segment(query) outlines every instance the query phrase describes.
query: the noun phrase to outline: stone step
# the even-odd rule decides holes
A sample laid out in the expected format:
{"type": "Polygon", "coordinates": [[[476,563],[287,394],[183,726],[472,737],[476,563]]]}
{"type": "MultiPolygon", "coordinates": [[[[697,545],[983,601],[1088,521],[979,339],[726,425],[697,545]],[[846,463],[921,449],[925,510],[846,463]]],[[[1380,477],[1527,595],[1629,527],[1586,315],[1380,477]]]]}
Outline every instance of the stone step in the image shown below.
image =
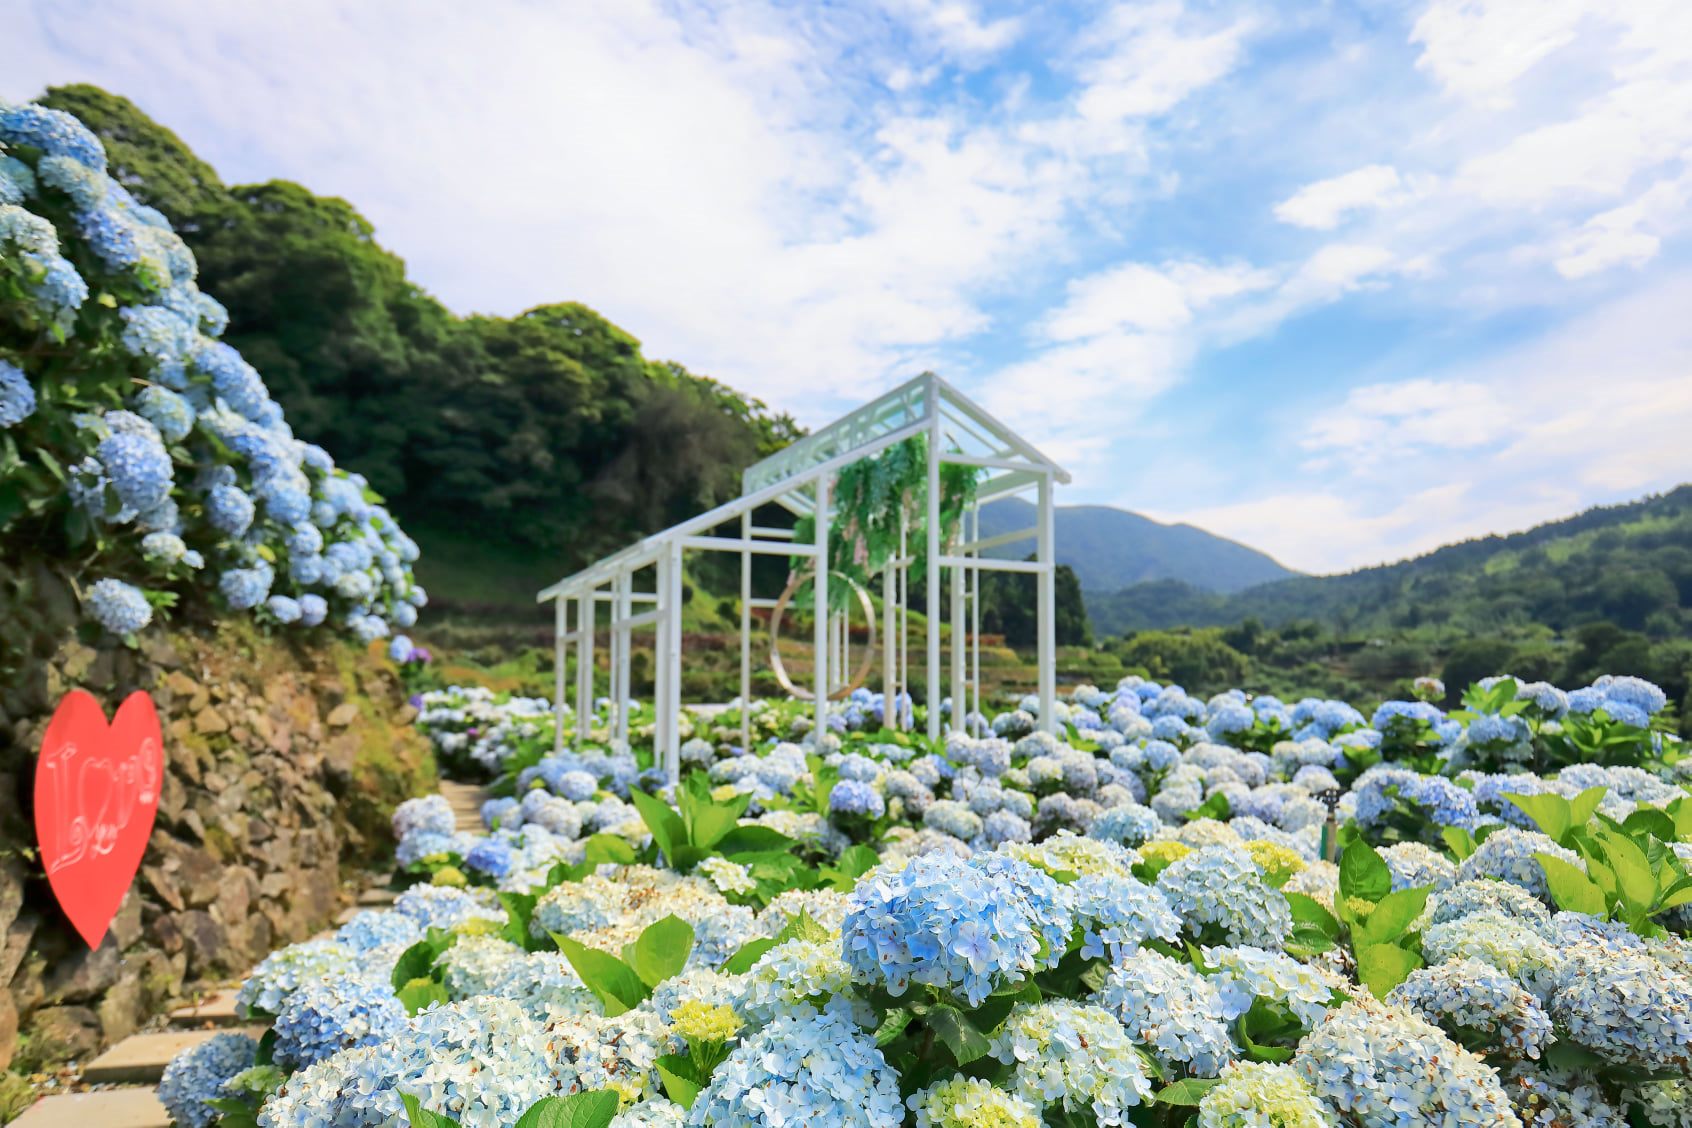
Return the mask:
{"type": "Polygon", "coordinates": [[[170,1128],[171,1119],[151,1088],[119,1088],[106,1090],[48,1096],[38,1101],[12,1122],[13,1128],[170,1128]]]}
{"type": "Polygon", "coordinates": [[[371,888],[363,891],[359,896],[358,903],[361,907],[376,908],[391,906],[397,897],[393,890],[384,888],[371,888]]]}
{"type": "Polygon", "coordinates": [[[169,1016],[172,1025],[187,1027],[199,1027],[210,1025],[221,1027],[239,1025],[243,1020],[237,1011],[236,1002],[239,987],[226,987],[213,992],[195,1003],[172,1011],[169,1016]]]}
{"type": "MultiPolygon", "coordinates": [[[[216,1036],[220,1030],[183,1030],[132,1035],[113,1046],[83,1068],[83,1080],[90,1084],[156,1084],[169,1060],[182,1051],[216,1036]]],[[[260,1037],[265,1029],[261,1025],[236,1028],[255,1038],[260,1037]]]]}

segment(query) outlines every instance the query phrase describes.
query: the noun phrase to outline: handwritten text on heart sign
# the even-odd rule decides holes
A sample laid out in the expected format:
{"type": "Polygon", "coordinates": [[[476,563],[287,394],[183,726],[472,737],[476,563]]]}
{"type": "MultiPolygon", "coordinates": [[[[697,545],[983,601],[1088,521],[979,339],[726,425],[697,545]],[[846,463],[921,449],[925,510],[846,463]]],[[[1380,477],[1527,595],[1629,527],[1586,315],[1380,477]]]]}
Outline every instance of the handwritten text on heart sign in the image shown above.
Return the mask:
{"type": "Polygon", "coordinates": [[[142,691],[129,696],[109,726],[99,702],[84,691],[74,690],[61,701],[43,740],[34,789],[37,837],[47,878],[64,911],[90,947],[98,947],[137,872],[155,821],[163,768],[160,726],[151,699],[142,691]]]}

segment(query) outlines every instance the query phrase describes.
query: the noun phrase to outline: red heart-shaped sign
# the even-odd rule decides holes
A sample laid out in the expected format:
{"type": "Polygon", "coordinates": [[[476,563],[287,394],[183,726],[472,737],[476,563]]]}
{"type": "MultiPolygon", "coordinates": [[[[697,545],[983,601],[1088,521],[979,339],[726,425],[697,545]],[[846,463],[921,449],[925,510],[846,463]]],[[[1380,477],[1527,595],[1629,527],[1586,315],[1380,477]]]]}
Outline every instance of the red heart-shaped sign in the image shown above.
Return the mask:
{"type": "Polygon", "coordinates": [[[51,888],[69,919],[91,948],[98,948],[137,873],[155,821],[163,770],[161,727],[152,700],[140,690],[126,698],[110,725],[98,700],[80,688],[65,695],[47,728],[35,776],[34,815],[41,856],[51,888]]]}

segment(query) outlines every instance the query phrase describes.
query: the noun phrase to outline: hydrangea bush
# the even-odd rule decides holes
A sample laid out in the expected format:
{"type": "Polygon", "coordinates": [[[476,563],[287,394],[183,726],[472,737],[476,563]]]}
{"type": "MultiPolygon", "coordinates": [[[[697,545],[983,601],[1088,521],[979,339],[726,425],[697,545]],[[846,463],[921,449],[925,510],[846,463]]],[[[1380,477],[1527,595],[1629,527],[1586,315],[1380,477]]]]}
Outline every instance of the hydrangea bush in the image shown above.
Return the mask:
{"type": "Polygon", "coordinates": [[[86,615],[115,636],[130,637],[182,597],[293,630],[325,626],[368,642],[413,624],[427,597],[410,572],[418,552],[361,476],[338,468],[325,450],[295,436],[258,372],[222,336],[229,317],[215,299],[197,288],[195,257],[158,211],[140,202],[110,173],[101,141],[71,115],[35,105],[0,103],[0,538],[59,545],[61,558],[85,561],[81,592],[86,615]]]}
{"type": "MultiPolygon", "coordinates": [[[[389,910],[363,911],[331,938],[283,949],[258,968],[240,996],[254,1017],[274,1017],[276,1038],[255,1067],[243,1052],[182,1059],[183,1090],[243,1102],[263,1128],[327,1124],[505,1125],[540,1099],[606,1092],[603,1123],[619,1126],[1245,1126],[1626,1124],[1681,1128],[1692,1078],[1691,803],[1675,742],[1649,733],[1631,763],[1576,762],[1539,774],[1535,756],[1487,771],[1430,747],[1459,748],[1484,716],[1526,717],[1529,744],[1544,741],[1561,699],[1542,686],[1510,690],[1527,708],[1462,715],[1225,695],[1199,702],[1175,688],[1128,677],[1111,693],[1080,686],[1063,702],[1060,734],[1034,732],[1032,701],[935,746],[905,731],[788,727],[799,707],[771,706],[757,747],[737,747],[739,723],[692,722],[686,777],[677,785],[649,772],[643,752],[586,746],[551,752],[552,732],[522,733],[536,706],[457,689],[430,702],[436,736],[515,732],[495,743],[545,742],[511,758],[479,833],[460,832],[444,799],[410,800],[393,818],[410,887],[389,910]]],[[[1601,687],[1653,715],[1649,691],[1608,678],[1601,687]]]]}

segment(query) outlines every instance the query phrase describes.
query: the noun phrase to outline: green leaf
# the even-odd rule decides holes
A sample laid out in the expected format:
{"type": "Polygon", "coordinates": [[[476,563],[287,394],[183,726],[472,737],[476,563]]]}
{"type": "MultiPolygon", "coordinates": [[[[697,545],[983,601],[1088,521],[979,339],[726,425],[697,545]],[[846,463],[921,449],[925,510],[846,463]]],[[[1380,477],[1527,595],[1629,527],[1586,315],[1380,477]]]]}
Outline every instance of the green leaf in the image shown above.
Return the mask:
{"type": "Polygon", "coordinates": [[[1365,920],[1362,931],[1364,944],[1389,943],[1401,937],[1420,916],[1433,887],[1425,886],[1391,893],[1380,901],[1376,908],[1365,920]]]}
{"type": "Polygon", "coordinates": [[[1467,829],[1456,827],[1446,827],[1441,830],[1442,838],[1455,861],[1461,863],[1474,853],[1477,848],[1477,844],[1473,835],[1467,829]]]}
{"type": "Polygon", "coordinates": [[[725,962],[719,970],[724,974],[742,974],[750,970],[764,954],[779,945],[777,939],[765,937],[752,940],[746,943],[725,962]]]}
{"type": "Polygon", "coordinates": [[[1579,793],[1570,803],[1571,830],[1586,826],[1598,808],[1607,791],[1605,787],[1600,786],[1586,789],[1579,793]]]}
{"type": "Polygon", "coordinates": [[[669,915],[647,927],[631,947],[628,963],[648,988],[654,988],[681,971],[693,947],[695,935],[692,925],[673,915],[669,915]]]}
{"type": "Polygon", "coordinates": [[[1225,821],[1231,818],[1231,804],[1223,793],[1219,791],[1214,793],[1198,807],[1184,813],[1188,822],[1203,818],[1208,818],[1225,821]]]}
{"type": "Polygon", "coordinates": [[[1282,892],[1289,904],[1293,920],[1297,923],[1311,925],[1330,939],[1338,938],[1340,931],[1340,922],[1322,904],[1308,895],[1296,892],[1282,892]]]}
{"type": "Polygon", "coordinates": [[[392,986],[396,991],[416,979],[425,979],[431,976],[435,962],[441,950],[434,940],[426,938],[415,943],[406,949],[397,960],[390,978],[392,986]]]}
{"type": "Polygon", "coordinates": [[[418,1097],[401,1090],[400,1095],[411,1128],[458,1128],[458,1122],[443,1115],[422,1109],[418,1097]]]}
{"type": "Polygon", "coordinates": [[[669,1099],[686,1109],[691,1109],[700,1091],[709,1083],[709,1078],[702,1076],[696,1065],[689,1056],[680,1054],[667,1054],[657,1058],[655,1064],[669,1099]]]}
{"type": "Polygon", "coordinates": [[[1220,1083],[1220,1079],[1212,1078],[1186,1078],[1165,1086],[1156,1093],[1157,1102],[1167,1105],[1187,1107],[1197,1107],[1210,1090],[1220,1083]]]}
{"type": "Polygon", "coordinates": [[[1605,828],[1598,836],[1606,857],[1615,873],[1623,900],[1630,908],[1643,909],[1655,904],[1658,891],[1656,878],[1644,853],[1639,846],[1622,834],[1605,828]]]}
{"type": "Polygon", "coordinates": [[[908,1007],[897,1007],[887,1012],[875,1032],[875,1037],[878,1047],[884,1047],[900,1036],[913,1018],[913,1013],[908,1007]]]}
{"type": "Polygon", "coordinates": [[[450,997],[444,985],[430,978],[416,978],[395,992],[397,998],[405,1007],[408,1014],[416,1014],[431,1004],[448,1002],[450,997]]]}
{"type": "Polygon", "coordinates": [[[630,791],[630,798],[661,851],[674,864],[679,850],[688,843],[686,827],[678,813],[661,800],[633,787],[630,791]]]}
{"type": "Polygon", "coordinates": [[[580,1092],[564,1096],[545,1097],[527,1110],[517,1122],[515,1128],[606,1128],[618,1114],[620,1100],[616,1092],[607,1088],[580,1092]]]}
{"type": "Polygon", "coordinates": [[[1692,841],[1692,796],[1683,796],[1670,803],[1667,809],[1672,815],[1676,832],[1676,838],[1681,841],[1692,841]]]}
{"type": "Polygon", "coordinates": [[[1421,956],[1394,944],[1371,944],[1358,949],[1356,954],[1359,980],[1378,998],[1383,998],[1413,971],[1424,965],[1421,956]]]}
{"type": "Polygon", "coordinates": [[[823,875],[842,891],[849,891],[854,887],[856,880],[880,862],[880,857],[874,850],[864,844],[856,844],[843,851],[836,863],[823,869],[823,875]]]}
{"type": "Polygon", "coordinates": [[[1504,793],[1502,797],[1521,809],[1537,826],[1540,831],[1558,843],[1562,843],[1574,823],[1571,802],[1561,796],[1547,793],[1528,795],[1504,793]]]}
{"type": "Polygon", "coordinates": [[[797,844],[794,840],[768,827],[756,826],[741,826],[732,830],[715,843],[716,851],[733,860],[740,860],[736,855],[792,851],[797,844]]]}
{"type": "Polygon", "coordinates": [[[600,950],[589,948],[566,936],[552,932],[553,938],[583,982],[602,1001],[608,1018],[620,1015],[642,1002],[650,993],[646,985],[637,973],[620,959],[600,950]]]}
{"type": "Polygon", "coordinates": [[[583,861],[595,865],[610,863],[624,865],[633,864],[636,860],[636,853],[634,847],[624,839],[612,834],[600,833],[589,837],[584,844],[583,861]]]}
{"type": "Polygon", "coordinates": [[[257,1128],[256,1110],[244,1101],[228,1098],[205,1099],[204,1103],[221,1114],[215,1123],[219,1128],[257,1128]]]}
{"type": "Polygon", "coordinates": [[[1602,889],[1577,867],[1562,859],[1548,854],[1540,853],[1536,857],[1544,871],[1551,894],[1560,909],[1586,913],[1600,917],[1607,916],[1607,902],[1602,889]]]}
{"type": "Polygon", "coordinates": [[[926,1020],[949,1050],[960,1067],[987,1055],[992,1044],[969,1017],[957,1008],[948,1004],[938,1004],[926,1016],[926,1020]]]}
{"type": "MultiPolygon", "coordinates": [[[[721,804],[706,797],[701,801],[696,797],[688,797],[687,808],[683,813],[683,822],[687,829],[690,842],[699,848],[709,850],[738,826],[738,821],[751,800],[751,794],[741,794],[721,804]]],[[[690,778],[698,779],[703,777],[695,776],[690,778]]]]}
{"type": "Polygon", "coordinates": [[[1352,841],[1342,853],[1339,866],[1339,889],[1342,900],[1355,898],[1372,903],[1378,903],[1391,892],[1392,880],[1390,869],[1377,851],[1359,837],[1352,841]]]}

